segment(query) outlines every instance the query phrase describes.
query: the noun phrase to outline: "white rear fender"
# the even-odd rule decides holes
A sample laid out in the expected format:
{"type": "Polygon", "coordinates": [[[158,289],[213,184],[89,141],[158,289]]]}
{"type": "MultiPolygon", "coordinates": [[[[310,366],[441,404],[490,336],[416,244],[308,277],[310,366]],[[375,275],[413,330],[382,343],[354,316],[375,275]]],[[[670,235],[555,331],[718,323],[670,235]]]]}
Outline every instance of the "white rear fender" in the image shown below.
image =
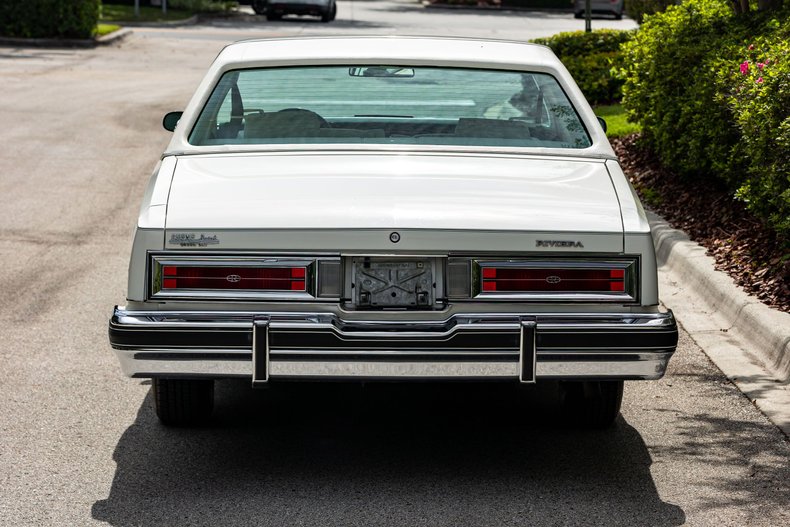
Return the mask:
{"type": "Polygon", "coordinates": [[[132,301],[144,301],[146,293],[147,252],[151,250],[161,250],[164,246],[164,233],[167,205],[170,188],[177,161],[173,155],[162,159],[155,169],[149,181],[144,194],[134,235],[128,273],[127,300],[132,301]]]}

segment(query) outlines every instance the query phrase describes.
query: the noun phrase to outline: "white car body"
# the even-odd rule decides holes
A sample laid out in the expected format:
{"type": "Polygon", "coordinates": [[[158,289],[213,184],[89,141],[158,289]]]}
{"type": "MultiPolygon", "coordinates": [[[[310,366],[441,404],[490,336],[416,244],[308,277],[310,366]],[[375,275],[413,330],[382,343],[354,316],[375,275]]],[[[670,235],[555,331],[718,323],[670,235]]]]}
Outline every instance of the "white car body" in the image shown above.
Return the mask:
{"type": "MultiPolygon", "coordinates": [[[[249,378],[256,386],[297,379],[403,380],[492,380],[528,383],[544,380],[585,381],[603,387],[631,379],[661,378],[677,342],[677,328],[671,313],[659,310],[655,259],[649,224],[591,108],[569,74],[548,48],[522,43],[458,39],[372,38],[310,38],[242,42],[228,46],[218,55],[182,116],[143,197],[131,256],[126,307],[117,307],[110,323],[110,338],[127,376],[156,378],[162,383],[183,379],[249,378]],[[573,148],[416,144],[192,144],[190,134],[223,74],[251,68],[367,64],[454,67],[547,74],[554,78],[574,107],[590,138],[589,147],[573,148]],[[163,269],[187,262],[215,265],[292,264],[306,267],[306,292],[288,294],[157,290],[163,269]],[[620,293],[507,294],[481,291],[485,266],[546,267],[547,262],[565,268],[605,267],[633,282],[620,293]],[[363,308],[358,286],[351,286],[367,258],[382,269],[402,263],[431,267],[435,284],[425,308],[363,308]],[[328,296],[319,294],[328,268],[337,273],[340,284],[328,296]],[[475,339],[474,335],[491,335],[490,345],[475,339]]],[[[165,423],[184,424],[190,418],[159,414],[165,423]]]]}

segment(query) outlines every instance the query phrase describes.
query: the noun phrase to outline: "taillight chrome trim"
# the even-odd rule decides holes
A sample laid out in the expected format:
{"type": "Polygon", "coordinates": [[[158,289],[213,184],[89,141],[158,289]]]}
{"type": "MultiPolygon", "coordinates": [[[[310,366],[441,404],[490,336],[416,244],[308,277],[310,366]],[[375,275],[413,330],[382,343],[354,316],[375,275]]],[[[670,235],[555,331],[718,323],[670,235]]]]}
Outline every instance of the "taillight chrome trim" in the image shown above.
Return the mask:
{"type": "Polygon", "coordinates": [[[338,301],[340,296],[340,283],[333,288],[323,284],[321,278],[326,275],[322,270],[340,266],[340,257],[316,257],[281,255],[182,255],[149,253],[148,299],[153,300],[172,300],[191,301],[195,300],[228,301],[255,301],[259,300],[272,301],[338,301]],[[277,290],[265,291],[249,289],[224,290],[220,289],[164,289],[163,284],[163,271],[166,266],[185,267],[204,267],[305,268],[305,290],[277,290]]]}
{"type": "Polygon", "coordinates": [[[450,300],[497,301],[516,301],[592,303],[617,303],[626,304],[639,303],[639,256],[620,258],[561,258],[549,259],[528,257],[515,259],[460,257],[451,257],[448,261],[448,266],[454,266],[461,270],[465,264],[468,275],[468,292],[461,293],[461,288],[454,284],[449,284],[450,300]],[[623,270],[624,291],[569,292],[565,291],[551,292],[537,292],[483,291],[483,269],[490,268],[506,268],[506,267],[522,269],[543,269],[547,268],[569,270],[623,270]]]}

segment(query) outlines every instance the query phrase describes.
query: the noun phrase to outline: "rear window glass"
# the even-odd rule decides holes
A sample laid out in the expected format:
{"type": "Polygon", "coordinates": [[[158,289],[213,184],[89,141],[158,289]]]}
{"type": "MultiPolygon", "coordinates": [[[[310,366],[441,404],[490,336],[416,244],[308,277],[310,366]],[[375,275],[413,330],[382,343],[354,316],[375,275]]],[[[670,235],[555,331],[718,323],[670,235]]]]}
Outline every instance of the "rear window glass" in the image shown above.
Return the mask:
{"type": "Polygon", "coordinates": [[[188,139],[192,145],[365,143],[521,147],[586,148],[592,143],[575,110],[556,80],[548,74],[505,71],[434,67],[355,65],[248,69],[226,72],[216,85],[188,139]]]}

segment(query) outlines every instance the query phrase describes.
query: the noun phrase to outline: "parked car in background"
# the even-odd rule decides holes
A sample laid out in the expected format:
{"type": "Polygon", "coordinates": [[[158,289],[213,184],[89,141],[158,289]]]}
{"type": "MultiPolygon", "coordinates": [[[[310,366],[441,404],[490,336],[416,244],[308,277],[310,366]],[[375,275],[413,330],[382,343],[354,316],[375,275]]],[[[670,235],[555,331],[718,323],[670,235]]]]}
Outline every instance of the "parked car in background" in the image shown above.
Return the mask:
{"type": "Polygon", "coordinates": [[[287,15],[308,15],[320,17],[322,22],[330,22],[336,18],[337,8],[335,0],[252,0],[251,5],[256,14],[265,14],[267,20],[278,20],[287,15]]]}
{"type": "MultiPolygon", "coordinates": [[[[591,0],[591,12],[594,14],[608,14],[613,15],[615,19],[619,20],[622,19],[624,8],[624,0],[591,0]]],[[[575,0],[574,7],[574,14],[575,18],[582,18],[585,16],[586,4],[586,0],[575,0]]]]}
{"type": "Polygon", "coordinates": [[[197,424],[211,415],[215,379],[244,378],[257,388],[295,381],[490,381],[523,387],[553,382],[567,417],[582,426],[610,426],[619,413],[624,381],[662,378],[678,341],[678,329],[672,313],[659,307],[656,262],[650,228],[644,212],[590,106],[568,72],[549,48],[532,44],[467,39],[360,37],[245,41],[224,47],[184,111],[166,115],[164,125],[175,132],[145,192],[131,252],[126,305],[114,307],[108,334],[126,376],[151,378],[158,419],[169,425],[197,424]]]}

